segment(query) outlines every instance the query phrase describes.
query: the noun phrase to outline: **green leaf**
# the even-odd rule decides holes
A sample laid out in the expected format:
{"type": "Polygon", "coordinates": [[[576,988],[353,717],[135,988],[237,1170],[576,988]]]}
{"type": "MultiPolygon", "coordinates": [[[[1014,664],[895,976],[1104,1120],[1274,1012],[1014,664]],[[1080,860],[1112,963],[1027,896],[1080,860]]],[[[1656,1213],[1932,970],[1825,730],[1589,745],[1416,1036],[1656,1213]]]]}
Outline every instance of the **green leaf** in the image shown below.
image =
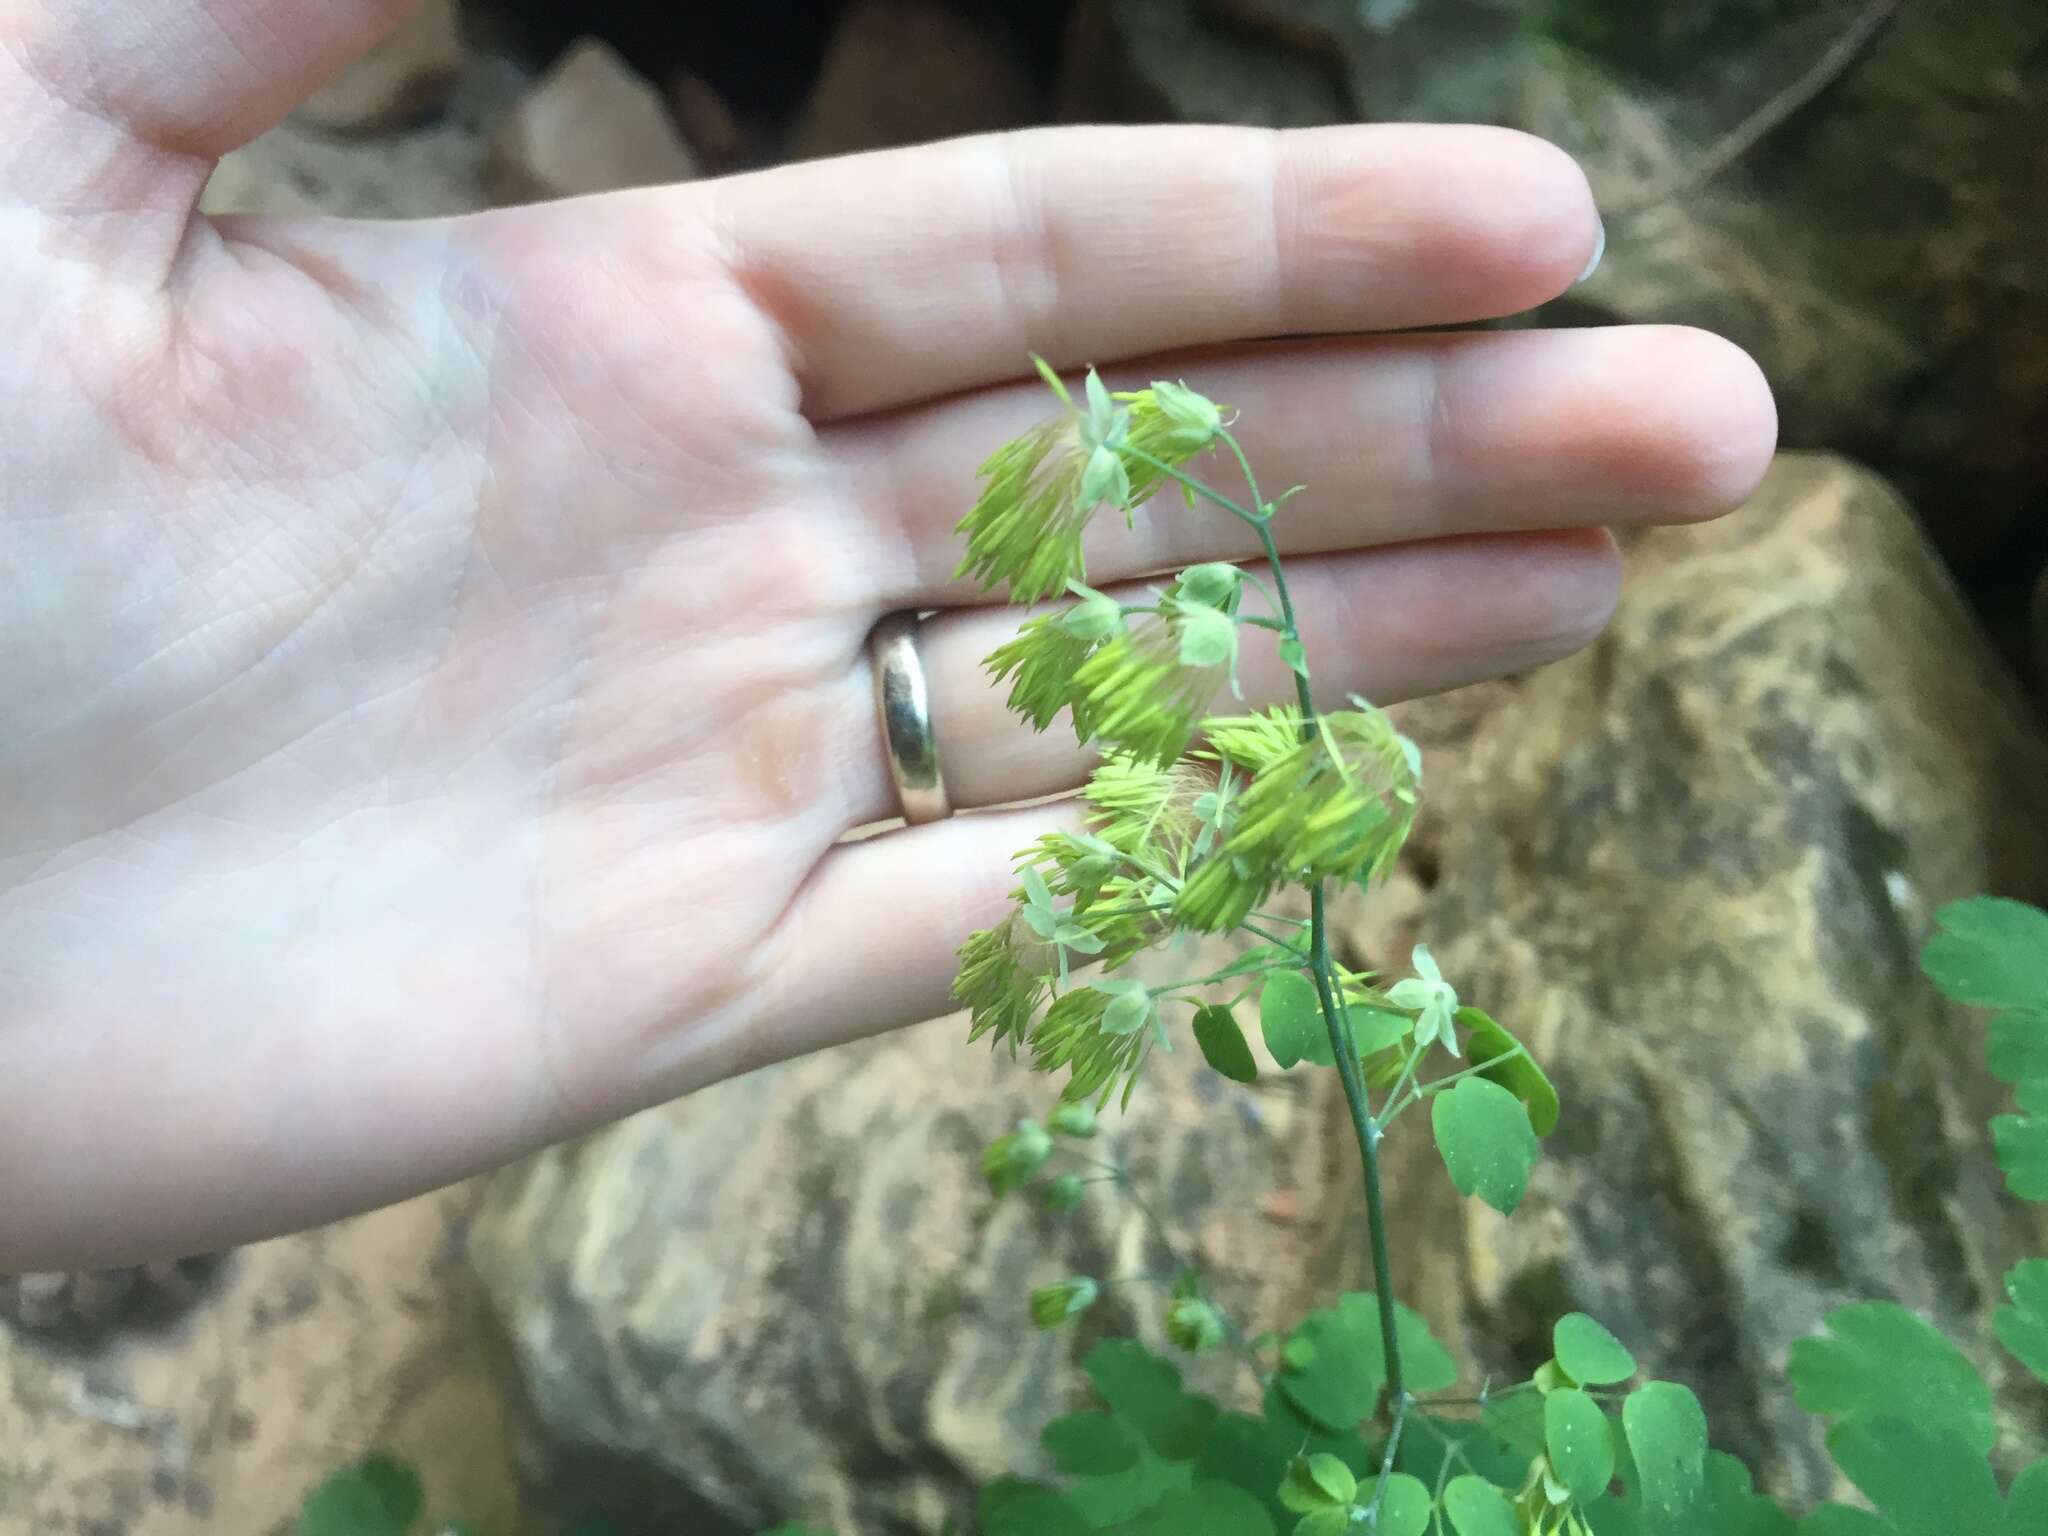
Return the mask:
{"type": "MultiPolygon", "coordinates": [[[[1427,1527],[1434,1504],[1431,1490],[1418,1479],[1406,1473],[1392,1472],[1385,1477],[1383,1488],[1377,1489],[1375,1495],[1380,1500],[1376,1536],[1421,1536],[1427,1527]]],[[[1370,1505],[1370,1499],[1360,1500],[1370,1505]]]]}
{"type": "Polygon", "coordinates": [[[2007,1504],[2007,1536],[2035,1536],[2048,1531],[2048,1457],[2036,1461],[2019,1473],[2010,1487],[2007,1504]]]}
{"type": "Polygon", "coordinates": [[[1347,1020],[1353,1037],[1356,1054],[1364,1057],[1403,1043],[1413,1031],[1414,1021],[1408,1014],[1367,1005],[1354,1005],[1347,1010],[1347,1020]]]}
{"type": "Polygon", "coordinates": [[[2019,1086],[2032,1082],[2048,1082],[2048,1014],[2027,1009],[2017,1009],[1997,1014],[1990,1023],[1987,1042],[1987,1062],[1993,1075],[2004,1083],[2019,1086]]]}
{"type": "Polygon", "coordinates": [[[1793,1344],[1788,1370],[1800,1408],[1845,1422],[1898,1416],[1910,1402],[1913,1418],[1930,1429],[1948,1429],[1981,1454],[1988,1453],[1995,1439],[1991,1394],[1966,1357],[1929,1325],[1895,1303],[1878,1301],[1837,1308],[1823,1320],[1833,1336],[1802,1339],[1793,1344]]]}
{"type": "Polygon", "coordinates": [[[1260,996],[1260,1021],[1265,1043],[1278,1066],[1289,1070],[1303,1060],[1316,1061],[1319,1051],[1322,1065],[1333,1062],[1314,984],[1298,971],[1277,971],[1267,977],[1260,996]]]}
{"type": "Polygon", "coordinates": [[[1187,1490],[1170,1492],[1129,1527],[1129,1536],[1274,1536],[1276,1525],[1259,1500],[1248,1491],[1226,1483],[1211,1481],[1196,1483],[1187,1490]]]}
{"type": "Polygon", "coordinates": [[[1293,1455],[1302,1442],[1301,1432],[1244,1414],[1222,1415],[1209,1430],[1196,1465],[1197,1479],[1224,1482],[1258,1495],[1269,1513],[1280,1509],[1274,1494],[1285,1476],[1293,1455]]]}
{"type": "Polygon", "coordinates": [[[1454,1018],[1466,1032],[1465,1049],[1473,1065],[1486,1064],[1482,1076],[1512,1092],[1527,1108],[1531,1123],[1539,1136],[1547,1136],[1555,1128],[1561,1112],[1558,1093],[1542,1069],[1506,1029],[1477,1007],[1461,1007],[1454,1018]]]}
{"type": "Polygon", "coordinates": [[[1574,1381],[1584,1385],[1612,1385],[1628,1380],[1638,1370],[1634,1357],[1605,1327],[1586,1314],[1575,1312],[1560,1317],[1553,1329],[1553,1346],[1558,1364],[1574,1381]]]}
{"type": "Polygon", "coordinates": [[[1700,1536],[1793,1536],[1794,1522],[1771,1498],[1755,1492],[1750,1470],[1736,1458],[1725,1453],[1709,1451],[1707,1458],[1704,1496],[1698,1505],[1700,1536]]]}
{"type": "Polygon", "coordinates": [[[1196,1012],[1193,1029],[1195,1039],[1207,1064],[1226,1078],[1242,1083],[1253,1083],[1257,1077],[1256,1061],[1230,1008],[1219,1003],[1200,1007],[1196,1012]]]}
{"type": "Polygon", "coordinates": [[[1498,1488],[1478,1476],[1464,1475],[1452,1480],[1445,1489],[1443,1507],[1457,1536],[1522,1536],[1522,1528],[1506,1495],[1498,1488]]]}
{"type": "Polygon", "coordinates": [[[1332,1505],[1349,1507],[1357,1495],[1358,1482],[1350,1467],[1332,1454],[1298,1455],[1291,1460],[1278,1490],[1278,1498],[1283,1507],[1295,1513],[1306,1513],[1332,1505]]]}
{"type": "Polygon", "coordinates": [[[355,1467],[334,1474],[312,1492],[301,1507],[297,1525],[298,1536],[404,1536],[405,1524],[393,1518],[381,1489],[355,1467]]]}
{"type": "Polygon", "coordinates": [[[1309,677],[1304,645],[1299,638],[1292,636],[1284,636],[1279,643],[1279,656],[1283,663],[1295,674],[1305,680],[1309,677]]]}
{"type": "Polygon", "coordinates": [[[1115,1527],[1154,1508],[1166,1496],[1192,1486],[1192,1463],[1183,1460],[1162,1458],[1147,1451],[1133,1466],[1120,1472],[1078,1480],[1067,1492],[1075,1508],[1095,1527],[1115,1527]]]}
{"type": "MultiPolygon", "coordinates": [[[[1839,1467],[1885,1517],[1900,1536],[1958,1536],[1962,1533],[1997,1533],[2005,1520],[1998,1488],[1983,1451],[1973,1448],[1950,1429],[1896,1418],[1850,1420],[1836,1426],[1828,1436],[1828,1449],[1839,1467]]],[[[1904,1412],[1918,1411],[1909,1397],[1900,1403],[1904,1412]]]]}
{"type": "Polygon", "coordinates": [[[1350,1508],[1330,1506],[1318,1509],[1303,1515],[1293,1528],[1291,1536],[1354,1536],[1350,1508]]]}
{"type": "MultiPolygon", "coordinates": [[[[803,1522],[792,1521],[776,1526],[760,1536],[822,1536],[816,1529],[803,1522]]],[[[448,1536],[456,1527],[454,1522],[448,1525],[436,1528],[435,1536],[448,1536]]]]}
{"type": "Polygon", "coordinates": [[[2006,1275],[2003,1282],[2013,1305],[2000,1307],[1994,1315],[1994,1328],[2000,1343],[2042,1381],[2048,1384],[2048,1258],[2023,1261],[2006,1275]]]}
{"type": "Polygon", "coordinates": [[[1016,1479],[1001,1479],[985,1488],[981,1496],[978,1513],[983,1536],[1097,1536],[1096,1529],[1066,1496],[1050,1488],[1016,1479]]]}
{"type": "Polygon", "coordinates": [[[2008,1114],[1994,1117],[1990,1123],[1996,1161],[2007,1174],[2009,1186],[2015,1195],[2031,1201],[2048,1201],[2048,1116],[2008,1114]]]}
{"type": "Polygon", "coordinates": [[[1815,1508],[1797,1526],[1797,1536],[1898,1536],[1893,1528],[1884,1520],[1868,1511],[1827,1502],[1815,1508]]]}
{"type": "Polygon", "coordinates": [[[1550,1393],[1545,1400],[1545,1443],[1553,1472],[1579,1502],[1591,1502],[1604,1493],[1614,1474],[1614,1443],[1606,1416],[1592,1399],[1576,1388],[1565,1388],[1550,1393]]]}
{"type": "Polygon", "coordinates": [[[1059,1470],[1070,1476],[1100,1476],[1125,1470],[1137,1461],[1144,1448],[1135,1433],[1120,1420],[1101,1412],[1081,1412],[1054,1419],[1045,1425],[1040,1439],[1059,1470]]]}
{"type": "Polygon", "coordinates": [[[1178,1369],[1134,1340],[1111,1338],[1093,1347],[1082,1366],[1106,1404],[1162,1457],[1188,1461],[1198,1454],[1205,1435],[1219,1414],[1213,1402],[1182,1390],[1178,1369]]]}
{"type": "Polygon", "coordinates": [[[358,1466],[359,1475],[376,1490],[388,1516],[396,1527],[403,1530],[416,1519],[421,1509],[423,1494],[421,1479],[417,1471],[385,1452],[372,1452],[358,1466]]]}
{"type": "Polygon", "coordinates": [[[1526,1190],[1529,1173],[1539,1153],[1539,1143],[1526,1110],[1512,1092],[1481,1076],[1459,1080],[1451,1089],[1436,1096],[1432,1106],[1432,1126],[1436,1142],[1453,1183],[1463,1195],[1475,1195],[1503,1214],[1512,1213],[1526,1190]]]}
{"type": "Polygon", "coordinates": [[[1707,1429],[1705,1415],[1691,1390],[1675,1383],[1653,1381],[1631,1393],[1623,1403],[1622,1421],[1646,1507],[1667,1516],[1682,1512],[1699,1496],[1704,1480],[1707,1429]]]}
{"type": "Polygon", "coordinates": [[[1921,965],[1941,990],[1956,1002],[1981,1006],[2030,1007],[2048,1012],[2048,913],[2016,901],[1982,895],[1953,903],[1935,914],[1940,931],[1922,951],[1921,965]]]}
{"type": "Polygon", "coordinates": [[[1049,913],[1053,906],[1053,898],[1041,871],[1033,864],[1026,864],[1020,869],[1019,876],[1029,906],[1049,913]]]}
{"type": "Polygon", "coordinates": [[[1481,1419],[1491,1436],[1526,1461],[1544,1452],[1543,1396],[1535,1391],[1525,1389],[1491,1397],[1482,1408],[1481,1419]]]}
{"type": "MultiPolygon", "coordinates": [[[[1277,1382],[1290,1403],[1313,1421],[1335,1431],[1349,1430],[1373,1413],[1386,1380],[1377,1299],[1370,1293],[1346,1293],[1334,1307],[1310,1312],[1288,1337],[1277,1382]]],[[[1438,1391],[1456,1383],[1456,1364],[1417,1314],[1396,1304],[1396,1327],[1409,1391],[1438,1391]]]]}

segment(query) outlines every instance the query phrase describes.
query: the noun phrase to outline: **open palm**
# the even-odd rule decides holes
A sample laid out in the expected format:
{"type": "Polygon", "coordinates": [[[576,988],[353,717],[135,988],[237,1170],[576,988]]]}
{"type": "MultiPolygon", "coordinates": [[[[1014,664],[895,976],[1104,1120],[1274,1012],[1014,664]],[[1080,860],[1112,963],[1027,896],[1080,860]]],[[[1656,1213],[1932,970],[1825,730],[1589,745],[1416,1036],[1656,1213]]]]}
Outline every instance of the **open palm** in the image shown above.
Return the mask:
{"type": "MultiPolygon", "coordinates": [[[[1555,149],[1503,130],[1445,128],[1060,130],[955,144],[421,225],[193,217],[212,158],[258,132],[395,16],[390,0],[65,0],[0,18],[0,1168],[0,1272],[192,1250],[362,1209],[746,1068],[945,1010],[954,946],[1005,900],[1010,853],[1064,810],[1006,810],[843,844],[847,829],[894,814],[863,642],[883,612],[921,608],[943,767],[956,805],[989,807],[1071,788],[1088,767],[1068,737],[1022,733],[977,668],[1016,620],[950,577],[978,460],[1044,410],[1028,352],[1130,381],[1181,375],[1238,409],[1254,459],[1311,487],[1282,516],[1323,691],[1393,699],[1539,663],[1588,639],[1610,611],[1618,571],[1603,525],[1710,516],[1747,493],[1773,442],[1770,396],[1742,354],[1694,331],[1415,334],[1531,306],[1570,285],[1599,237],[1584,179],[1555,149]]],[[[1170,500],[1090,544],[1091,581],[1252,554],[1244,529],[1170,500]]]]}

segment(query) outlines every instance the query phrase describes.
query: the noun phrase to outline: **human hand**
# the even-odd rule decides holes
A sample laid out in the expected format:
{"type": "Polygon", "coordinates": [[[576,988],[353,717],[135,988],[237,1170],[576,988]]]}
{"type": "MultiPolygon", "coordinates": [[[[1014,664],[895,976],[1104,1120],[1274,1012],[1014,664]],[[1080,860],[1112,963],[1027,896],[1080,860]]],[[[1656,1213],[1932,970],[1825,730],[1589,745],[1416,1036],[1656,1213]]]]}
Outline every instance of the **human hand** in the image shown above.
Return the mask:
{"type": "MultiPolygon", "coordinates": [[[[393,18],[393,0],[66,0],[0,17],[0,1165],[0,1272],[202,1250],[364,1209],[757,1065],[947,1011],[955,945],[1005,906],[1011,853],[1066,810],[1002,810],[842,844],[847,829],[894,814],[863,641],[880,614],[920,607],[942,764],[956,806],[990,806],[1071,788],[1087,771],[1068,734],[1024,734],[978,667],[1016,620],[951,577],[977,462],[1046,409],[1028,352],[1129,382],[1182,376],[1238,409],[1253,457],[1309,484],[1278,521],[1326,695],[1395,699],[1531,666],[1589,639],[1614,602],[1618,562],[1602,525],[1691,520],[1737,504],[1765,468],[1775,423],[1763,380],[1732,346],[1685,329],[1364,336],[1512,313],[1562,292],[1586,266],[1599,226],[1583,177],[1556,149],[1487,128],[1059,129],[416,225],[193,216],[212,159],[260,131],[393,18]]],[[[1130,532],[1106,518],[1090,536],[1091,582],[1256,552],[1244,528],[1166,498],[1130,532]]],[[[1248,697],[1280,697],[1285,674],[1250,668],[1248,697]]]]}

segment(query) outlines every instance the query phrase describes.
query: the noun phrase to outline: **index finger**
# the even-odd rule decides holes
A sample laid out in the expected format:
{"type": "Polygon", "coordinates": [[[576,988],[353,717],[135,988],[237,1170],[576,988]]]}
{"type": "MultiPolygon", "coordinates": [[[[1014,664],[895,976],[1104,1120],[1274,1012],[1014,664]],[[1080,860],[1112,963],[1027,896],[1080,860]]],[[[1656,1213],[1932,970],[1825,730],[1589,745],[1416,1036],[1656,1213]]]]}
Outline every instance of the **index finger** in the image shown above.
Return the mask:
{"type": "Polygon", "coordinates": [[[1554,145],[1512,130],[1464,126],[1365,125],[1290,131],[1213,127],[1049,129],[780,168],[717,186],[714,211],[732,273],[780,329],[813,420],[860,413],[1019,375],[1032,351],[1061,366],[1254,337],[1443,325],[1510,314],[1557,295],[1583,272],[1599,240],[1599,219],[1582,171],[1554,145]]]}

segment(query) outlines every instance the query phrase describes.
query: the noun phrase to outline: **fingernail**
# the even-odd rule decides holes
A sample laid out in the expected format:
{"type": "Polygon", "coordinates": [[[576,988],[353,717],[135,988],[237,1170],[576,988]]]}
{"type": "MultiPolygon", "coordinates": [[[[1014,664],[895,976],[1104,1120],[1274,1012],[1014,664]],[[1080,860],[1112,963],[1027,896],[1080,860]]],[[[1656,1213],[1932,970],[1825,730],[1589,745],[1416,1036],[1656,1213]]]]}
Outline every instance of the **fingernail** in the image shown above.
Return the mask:
{"type": "Polygon", "coordinates": [[[1586,265],[1575,281],[1574,286],[1584,283],[1594,275],[1601,263],[1606,249],[1606,237],[1604,219],[1598,223],[1595,246],[1586,265]]]}

